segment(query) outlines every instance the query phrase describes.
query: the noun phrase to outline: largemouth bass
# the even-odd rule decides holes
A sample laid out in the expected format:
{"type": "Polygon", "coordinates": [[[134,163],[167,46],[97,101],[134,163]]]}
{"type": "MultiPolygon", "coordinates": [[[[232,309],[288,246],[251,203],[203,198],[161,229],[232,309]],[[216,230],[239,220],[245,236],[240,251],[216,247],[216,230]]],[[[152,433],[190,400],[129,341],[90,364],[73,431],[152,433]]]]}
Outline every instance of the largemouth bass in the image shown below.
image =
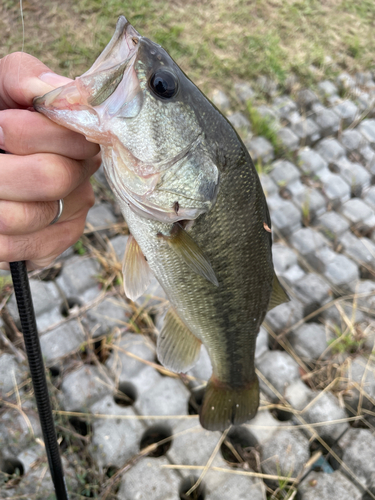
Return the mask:
{"type": "Polygon", "coordinates": [[[125,293],[132,301],[144,292],[153,272],[172,303],[157,342],[158,357],[163,365],[176,372],[186,372],[197,361],[202,343],[207,347],[214,371],[207,385],[200,413],[201,426],[211,430],[222,430],[233,424],[240,424],[254,417],[259,404],[259,389],[254,363],[256,337],[267,310],[289,299],[274,274],[271,250],[271,221],[260,181],[248,152],[232,126],[188,78],[163,48],[140,35],[122,15],[118,21],[114,36],[90,69],[75,81],[34,100],[34,107],[52,120],[85,135],[88,140],[100,144],[106,176],[115,194],[131,233],[125,253],[124,270],[125,293]]]}

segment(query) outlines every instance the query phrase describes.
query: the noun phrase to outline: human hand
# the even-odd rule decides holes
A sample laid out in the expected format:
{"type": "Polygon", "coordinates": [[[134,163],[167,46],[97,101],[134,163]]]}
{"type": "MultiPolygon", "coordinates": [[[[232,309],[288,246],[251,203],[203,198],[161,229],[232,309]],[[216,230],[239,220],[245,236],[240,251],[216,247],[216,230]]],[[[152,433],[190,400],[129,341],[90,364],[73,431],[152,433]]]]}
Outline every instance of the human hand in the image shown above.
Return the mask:
{"type": "Polygon", "coordinates": [[[0,269],[8,269],[8,262],[26,260],[28,269],[35,269],[47,266],[60,254],[79,239],[83,231],[87,212],[94,203],[94,194],[88,178],[100,167],[99,145],[88,142],[83,136],[52,122],[42,115],[32,110],[32,99],[71,81],[54,73],[36,58],[24,53],[13,53],[0,60],[0,148],[11,154],[0,154],[0,269]],[[50,225],[58,212],[60,199],[64,199],[64,208],[61,216],[57,223],[50,225]]]}

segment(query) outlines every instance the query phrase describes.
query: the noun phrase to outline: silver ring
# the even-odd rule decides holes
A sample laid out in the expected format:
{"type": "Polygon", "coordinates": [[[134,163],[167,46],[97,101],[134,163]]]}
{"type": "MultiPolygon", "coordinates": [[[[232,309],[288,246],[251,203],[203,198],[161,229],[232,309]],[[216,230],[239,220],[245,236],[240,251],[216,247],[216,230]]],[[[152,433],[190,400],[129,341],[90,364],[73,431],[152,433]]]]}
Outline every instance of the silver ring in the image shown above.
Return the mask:
{"type": "Polygon", "coordinates": [[[64,207],[64,203],[63,199],[59,199],[61,200],[58,200],[59,205],[58,210],[58,212],[54,219],[51,221],[49,225],[52,225],[58,222],[62,214],[64,207]]]}

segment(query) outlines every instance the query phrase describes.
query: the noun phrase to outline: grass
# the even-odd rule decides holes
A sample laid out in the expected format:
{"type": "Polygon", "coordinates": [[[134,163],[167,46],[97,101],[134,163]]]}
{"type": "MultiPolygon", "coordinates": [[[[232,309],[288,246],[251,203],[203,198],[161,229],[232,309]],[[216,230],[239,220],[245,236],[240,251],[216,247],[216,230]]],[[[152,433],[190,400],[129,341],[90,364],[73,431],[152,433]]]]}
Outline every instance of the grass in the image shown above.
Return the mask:
{"type": "MultiPolygon", "coordinates": [[[[230,11],[226,0],[163,2],[159,0],[129,0],[125,5],[119,0],[66,0],[62,2],[51,0],[41,3],[37,0],[26,0],[23,5],[25,25],[25,50],[41,59],[55,71],[71,77],[82,73],[89,67],[112,35],[117,17],[123,12],[140,32],[164,46],[193,80],[207,93],[214,86],[229,90],[235,80],[254,80],[260,75],[269,76],[283,86],[289,74],[295,73],[304,84],[309,84],[324,76],[332,76],[341,70],[374,70],[375,39],[372,34],[375,11],[375,3],[369,0],[354,3],[347,0],[330,0],[323,2],[316,0],[232,1],[230,11]]],[[[2,34],[1,56],[22,48],[22,30],[18,0],[7,0],[0,5],[0,26],[2,34]]]]}
{"type": "Polygon", "coordinates": [[[270,117],[266,116],[262,116],[253,105],[251,101],[248,101],[247,105],[247,109],[252,126],[252,130],[255,135],[262,136],[269,140],[274,148],[276,155],[280,154],[282,150],[281,142],[277,134],[277,130],[273,121],[270,117]]]}

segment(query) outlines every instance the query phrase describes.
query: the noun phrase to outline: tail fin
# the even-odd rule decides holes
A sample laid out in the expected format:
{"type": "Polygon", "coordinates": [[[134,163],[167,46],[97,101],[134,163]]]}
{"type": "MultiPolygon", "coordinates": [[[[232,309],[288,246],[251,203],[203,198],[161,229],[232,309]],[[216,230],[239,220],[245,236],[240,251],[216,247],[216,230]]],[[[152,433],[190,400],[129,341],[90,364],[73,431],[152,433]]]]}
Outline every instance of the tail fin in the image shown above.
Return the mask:
{"type": "Polygon", "coordinates": [[[209,430],[224,430],[232,424],[239,425],[253,418],[256,414],[259,404],[259,384],[258,379],[255,374],[253,381],[241,388],[232,388],[225,384],[216,381],[212,378],[208,381],[200,413],[200,422],[203,427],[209,430]]]}

